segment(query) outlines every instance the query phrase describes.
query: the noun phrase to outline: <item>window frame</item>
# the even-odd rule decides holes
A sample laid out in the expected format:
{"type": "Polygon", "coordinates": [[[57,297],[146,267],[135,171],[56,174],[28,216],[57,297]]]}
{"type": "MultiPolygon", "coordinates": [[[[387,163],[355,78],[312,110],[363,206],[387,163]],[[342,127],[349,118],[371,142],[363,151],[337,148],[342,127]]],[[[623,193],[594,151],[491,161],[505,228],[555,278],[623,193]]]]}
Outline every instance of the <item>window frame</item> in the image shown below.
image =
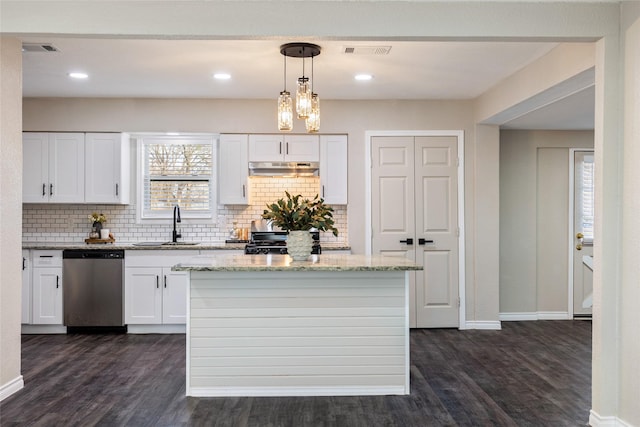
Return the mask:
{"type": "Polygon", "coordinates": [[[172,210],[160,212],[154,215],[145,215],[144,203],[145,195],[145,145],[157,143],[167,144],[178,143],[178,141],[187,141],[193,143],[210,143],[212,148],[211,160],[212,164],[212,171],[209,183],[210,211],[206,212],[189,212],[181,209],[181,218],[184,223],[215,223],[217,219],[217,180],[218,176],[217,151],[219,134],[181,134],[173,135],[154,133],[131,134],[136,143],[136,177],[137,181],[136,202],[136,222],[140,224],[149,223],[171,223],[173,219],[173,214],[172,210]]]}

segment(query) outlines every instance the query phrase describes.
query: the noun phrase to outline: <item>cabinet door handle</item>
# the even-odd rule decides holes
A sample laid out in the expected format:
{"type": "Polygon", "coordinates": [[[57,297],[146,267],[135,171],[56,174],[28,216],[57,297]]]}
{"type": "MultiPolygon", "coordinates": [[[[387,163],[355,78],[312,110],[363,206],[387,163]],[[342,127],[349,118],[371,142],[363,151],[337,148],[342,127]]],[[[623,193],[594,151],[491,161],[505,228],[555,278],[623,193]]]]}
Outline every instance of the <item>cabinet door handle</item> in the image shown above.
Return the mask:
{"type": "Polygon", "coordinates": [[[280,141],[279,144],[279,154],[282,154],[282,141],[280,141]]]}
{"type": "Polygon", "coordinates": [[[26,268],[26,259],[27,258],[23,257],[22,268],[22,270],[25,270],[26,268]]]}
{"type": "Polygon", "coordinates": [[[117,182],[115,185],[115,195],[118,196],[119,196],[119,186],[117,182]]]}
{"type": "Polygon", "coordinates": [[[168,276],[164,275],[164,288],[167,288],[167,277],[168,276]]]}
{"type": "Polygon", "coordinates": [[[50,194],[48,195],[52,196],[53,194],[53,184],[50,184],[50,194]]]}
{"type": "Polygon", "coordinates": [[[42,185],[42,195],[43,197],[46,196],[46,185],[44,182],[42,185]]]}
{"type": "Polygon", "coordinates": [[[242,187],[242,196],[243,198],[246,197],[246,193],[245,184],[243,184],[242,187]]]}
{"type": "Polygon", "coordinates": [[[408,238],[405,240],[400,240],[400,243],[406,243],[408,245],[413,245],[413,238],[408,238]]]}
{"type": "Polygon", "coordinates": [[[290,154],[289,153],[288,146],[289,148],[289,144],[287,141],[286,146],[286,155],[290,154]]]}
{"type": "Polygon", "coordinates": [[[159,288],[159,277],[157,274],[156,279],[156,286],[158,290],[159,288]]]}
{"type": "Polygon", "coordinates": [[[43,258],[53,258],[53,255],[41,255],[38,257],[43,258]]]}
{"type": "Polygon", "coordinates": [[[59,276],[56,276],[56,288],[59,288],[59,276]]]}
{"type": "Polygon", "coordinates": [[[325,187],[326,186],[322,185],[322,196],[324,199],[325,195],[325,187]]]}

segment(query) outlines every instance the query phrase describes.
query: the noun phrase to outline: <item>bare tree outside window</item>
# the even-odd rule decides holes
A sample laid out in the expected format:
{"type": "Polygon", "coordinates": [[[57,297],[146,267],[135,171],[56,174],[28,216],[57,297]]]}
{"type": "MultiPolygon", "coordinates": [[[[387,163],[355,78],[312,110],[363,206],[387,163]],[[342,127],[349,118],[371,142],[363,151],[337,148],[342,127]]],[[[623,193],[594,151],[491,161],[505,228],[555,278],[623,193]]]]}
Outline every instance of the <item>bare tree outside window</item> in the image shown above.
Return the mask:
{"type": "Polygon", "coordinates": [[[211,212],[212,159],[213,145],[209,143],[196,143],[177,140],[169,143],[144,143],[145,167],[144,189],[145,193],[144,207],[147,213],[170,211],[177,203],[185,213],[194,212],[211,212]]]}

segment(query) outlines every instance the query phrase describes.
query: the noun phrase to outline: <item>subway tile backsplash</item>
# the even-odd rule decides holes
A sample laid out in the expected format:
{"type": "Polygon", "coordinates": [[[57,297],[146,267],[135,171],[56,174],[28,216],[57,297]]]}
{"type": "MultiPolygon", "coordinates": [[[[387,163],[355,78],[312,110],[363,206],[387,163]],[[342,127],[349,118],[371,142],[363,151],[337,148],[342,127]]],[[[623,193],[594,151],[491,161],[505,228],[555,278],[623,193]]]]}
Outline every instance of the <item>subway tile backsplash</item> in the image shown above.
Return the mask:
{"type": "MultiPolygon", "coordinates": [[[[92,225],[86,217],[93,212],[103,212],[109,221],[104,226],[114,232],[117,242],[155,241],[166,241],[171,239],[172,226],[170,222],[158,224],[140,224],[136,222],[135,196],[132,196],[132,205],[52,204],[23,204],[23,242],[46,242],[79,243],[88,237],[92,225]]],[[[319,177],[282,178],[260,177],[250,177],[250,186],[252,205],[248,206],[232,205],[219,205],[217,220],[213,222],[207,221],[185,220],[179,227],[182,231],[182,240],[205,242],[224,242],[236,220],[238,227],[249,227],[252,220],[259,219],[267,203],[271,203],[285,196],[284,191],[289,191],[292,195],[299,194],[312,199],[317,193],[319,177]]],[[[347,213],[346,205],[333,206],[335,224],[339,231],[339,236],[335,237],[329,232],[321,234],[321,242],[348,244],[347,213]]]]}

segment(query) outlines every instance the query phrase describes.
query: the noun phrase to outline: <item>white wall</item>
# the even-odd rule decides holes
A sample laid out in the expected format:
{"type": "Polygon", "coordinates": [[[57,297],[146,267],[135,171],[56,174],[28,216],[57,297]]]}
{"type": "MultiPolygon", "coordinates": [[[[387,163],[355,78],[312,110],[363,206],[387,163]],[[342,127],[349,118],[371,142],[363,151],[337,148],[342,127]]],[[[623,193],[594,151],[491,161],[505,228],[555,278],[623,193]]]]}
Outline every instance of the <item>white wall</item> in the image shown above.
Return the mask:
{"type": "Polygon", "coordinates": [[[21,240],[22,158],[22,144],[21,133],[22,109],[21,105],[22,77],[21,73],[22,67],[21,44],[17,39],[0,37],[0,343],[0,400],[22,387],[20,350],[21,288],[21,257],[20,244],[21,240]]]}
{"type": "Polygon", "coordinates": [[[568,242],[569,148],[594,148],[593,131],[502,131],[500,139],[500,314],[507,314],[512,318],[530,318],[568,311],[568,242]]]}
{"type": "Polygon", "coordinates": [[[640,425],[640,406],[639,402],[640,390],[640,341],[639,337],[640,325],[640,311],[637,306],[640,301],[640,246],[637,239],[640,234],[640,222],[638,218],[640,207],[640,130],[640,5],[636,3],[624,9],[624,15],[630,22],[624,36],[626,41],[625,50],[625,70],[624,74],[625,92],[630,95],[625,99],[624,112],[625,121],[624,128],[624,165],[623,212],[622,275],[620,309],[620,345],[619,352],[620,358],[619,417],[634,425],[640,425]]]}

